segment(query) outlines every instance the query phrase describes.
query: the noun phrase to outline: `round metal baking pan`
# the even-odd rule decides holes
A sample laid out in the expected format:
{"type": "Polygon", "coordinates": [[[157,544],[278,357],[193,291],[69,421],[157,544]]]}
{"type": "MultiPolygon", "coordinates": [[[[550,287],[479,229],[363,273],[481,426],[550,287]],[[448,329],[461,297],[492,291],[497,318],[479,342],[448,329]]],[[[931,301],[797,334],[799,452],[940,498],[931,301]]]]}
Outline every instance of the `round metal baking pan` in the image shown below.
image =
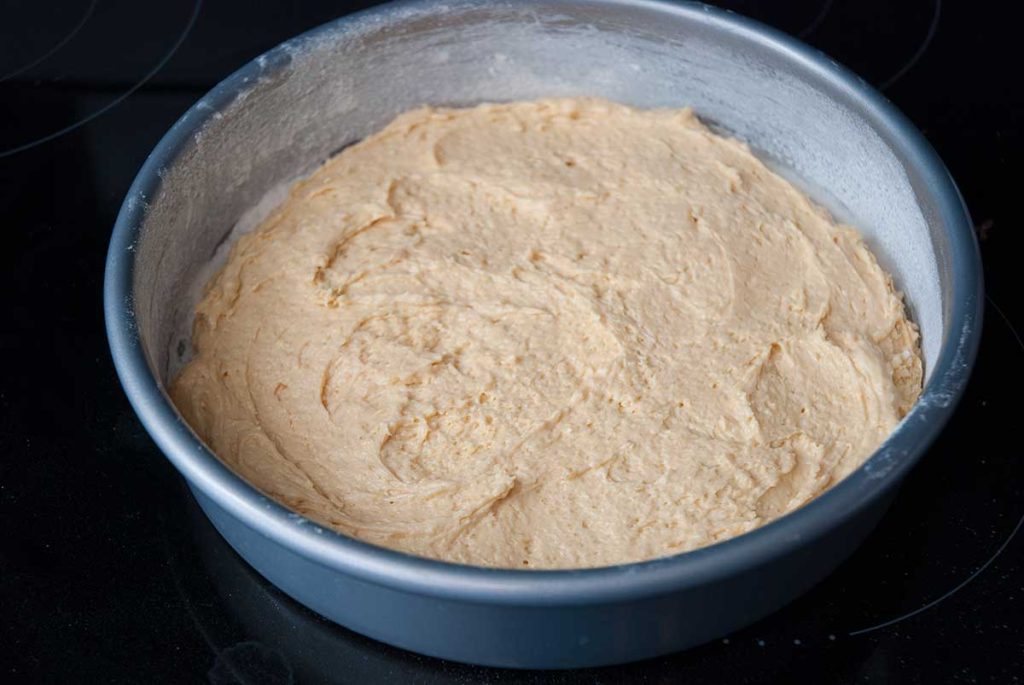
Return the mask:
{"type": "Polygon", "coordinates": [[[961,197],[940,160],[918,131],[870,86],[820,53],[766,26],[704,5],[617,0],[546,2],[453,1],[393,3],[332,22],[269,51],[219,84],[179,120],[148,157],[126,198],[113,232],[106,267],[105,314],[114,363],[129,399],[152,438],[187,480],[199,503],[223,536],[259,572],[304,605],[360,633],[422,653],[486,665],[551,668],[589,666],[639,659],[689,647],[749,624],[801,594],[850,554],[878,521],[903,477],[942,430],[967,381],[980,337],[982,278],[972,227],[961,197]],[[535,571],[483,569],[424,559],[373,546],[320,527],[267,498],[220,462],[185,424],[164,391],[179,354],[188,346],[180,333],[195,301],[192,284],[240,216],[282,182],[307,172],[341,147],[365,136],[405,109],[425,103],[456,105],[557,95],[594,95],[644,106],[693,106],[706,121],[748,141],[756,153],[838,215],[859,227],[903,291],[921,331],[926,365],[926,388],[914,409],[865,465],[813,502],[755,531],[696,551],[641,563],[587,570],[535,571]]]}

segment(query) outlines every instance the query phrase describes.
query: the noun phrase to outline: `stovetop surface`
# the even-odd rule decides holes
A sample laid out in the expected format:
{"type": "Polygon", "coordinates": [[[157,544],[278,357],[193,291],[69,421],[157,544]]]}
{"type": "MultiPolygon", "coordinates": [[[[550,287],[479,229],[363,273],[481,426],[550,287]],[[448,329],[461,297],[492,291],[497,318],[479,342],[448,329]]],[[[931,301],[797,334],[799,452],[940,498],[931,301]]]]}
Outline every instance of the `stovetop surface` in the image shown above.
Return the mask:
{"type": "Polygon", "coordinates": [[[988,299],[981,352],[971,383],[952,422],[906,482],[875,534],[828,579],[779,613],[721,640],[679,654],[622,667],[551,673],[483,669],[422,657],[383,645],[328,623],[278,592],[237,557],[199,512],[179,477],[141,428],[116,381],[103,330],[101,299],[103,261],[114,217],[137,170],[163,133],[203,93],[239,66],[283,40],[368,3],[297,1],[272,4],[222,0],[146,3],[129,0],[8,1],[0,10],[0,212],[3,222],[0,355],[0,677],[9,682],[217,683],[368,682],[507,682],[872,683],[1021,682],[1024,678],[1024,535],[1016,535],[1024,513],[1024,464],[1019,436],[1024,347],[1013,326],[1024,326],[1018,281],[1024,110],[1018,24],[1002,3],[929,0],[803,0],[786,3],[739,0],[719,3],[805,39],[878,86],[921,128],[952,171],[973,214],[985,262],[988,299]]]}

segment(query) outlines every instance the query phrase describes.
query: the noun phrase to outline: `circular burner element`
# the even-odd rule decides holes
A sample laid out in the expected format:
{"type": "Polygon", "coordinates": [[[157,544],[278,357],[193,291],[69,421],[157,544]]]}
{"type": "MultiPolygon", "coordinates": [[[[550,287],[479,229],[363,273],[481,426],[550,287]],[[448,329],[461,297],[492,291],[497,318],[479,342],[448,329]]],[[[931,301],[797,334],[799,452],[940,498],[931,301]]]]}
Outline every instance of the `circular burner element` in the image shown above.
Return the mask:
{"type": "Polygon", "coordinates": [[[74,19],[75,11],[63,12],[53,17],[47,5],[33,2],[19,2],[17,6],[7,8],[7,12],[22,19],[22,24],[32,26],[38,30],[31,31],[15,31],[19,26],[14,22],[5,22],[0,30],[0,44],[6,45],[6,50],[0,54],[0,82],[19,76],[40,64],[56,53],[75,37],[91,17],[96,7],[97,0],[82,0],[85,7],[78,20],[65,30],[64,24],[74,19]]]}
{"type": "Polygon", "coordinates": [[[0,28],[0,44],[14,46],[0,62],[0,100],[6,105],[0,112],[0,158],[18,153],[59,137],[91,121],[122,101],[151,79],[171,58],[184,41],[198,16],[203,0],[190,3],[141,3],[124,0],[102,4],[92,0],[82,0],[80,11],[55,15],[47,4],[21,1],[4,9],[0,28]],[[26,117],[23,112],[45,112],[44,116],[26,117]]]}

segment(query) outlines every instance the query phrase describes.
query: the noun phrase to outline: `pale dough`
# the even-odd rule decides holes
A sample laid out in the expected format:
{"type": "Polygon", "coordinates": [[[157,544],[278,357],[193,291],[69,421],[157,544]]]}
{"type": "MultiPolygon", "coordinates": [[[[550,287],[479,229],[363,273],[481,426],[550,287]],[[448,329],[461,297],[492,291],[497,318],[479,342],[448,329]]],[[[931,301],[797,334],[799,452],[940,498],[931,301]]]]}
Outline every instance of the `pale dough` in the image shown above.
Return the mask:
{"type": "Polygon", "coordinates": [[[859,466],[887,436],[919,395],[923,375],[915,328],[906,318],[901,298],[855,230],[836,224],[792,185],[767,169],[742,143],[712,134],[688,109],[647,111],[594,99],[564,99],[451,109],[417,108],[334,158],[294,188],[286,201],[254,232],[241,238],[196,310],[193,359],[171,386],[172,397],[191,426],[225,462],[270,496],[323,524],[373,543],[421,555],[476,565],[524,568],[590,567],[643,560],[689,550],[745,533],[809,501],[859,466]]]}

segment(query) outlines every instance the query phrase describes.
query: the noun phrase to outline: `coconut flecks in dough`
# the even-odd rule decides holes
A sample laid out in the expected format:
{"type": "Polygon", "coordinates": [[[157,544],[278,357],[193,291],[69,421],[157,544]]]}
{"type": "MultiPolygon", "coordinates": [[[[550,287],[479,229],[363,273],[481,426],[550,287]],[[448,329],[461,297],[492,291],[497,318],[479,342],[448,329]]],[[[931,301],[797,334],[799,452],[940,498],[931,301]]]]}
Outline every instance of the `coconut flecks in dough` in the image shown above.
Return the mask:
{"type": "Polygon", "coordinates": [[[598,100],[570,99],[483,106],[464,110],[419,109],[401,116],[384,130],[340,154],[294,188],[288,200],[256,231],[241,238],[196,310],[195,357],[173,384],[171,395],[189,422],[223,460],[268,494],[341,532],[416,554],[474,564],[523,568],[588,567],[640,560],[689,550],[746,532],[810,500],[865,461],[916,399],[923,377],[915,329],[906,319],[901,299],[855,231],[835,224],[791,185],[769,171],[740,143],[711,134],[688,110],[641,111],[598,100]]]}

